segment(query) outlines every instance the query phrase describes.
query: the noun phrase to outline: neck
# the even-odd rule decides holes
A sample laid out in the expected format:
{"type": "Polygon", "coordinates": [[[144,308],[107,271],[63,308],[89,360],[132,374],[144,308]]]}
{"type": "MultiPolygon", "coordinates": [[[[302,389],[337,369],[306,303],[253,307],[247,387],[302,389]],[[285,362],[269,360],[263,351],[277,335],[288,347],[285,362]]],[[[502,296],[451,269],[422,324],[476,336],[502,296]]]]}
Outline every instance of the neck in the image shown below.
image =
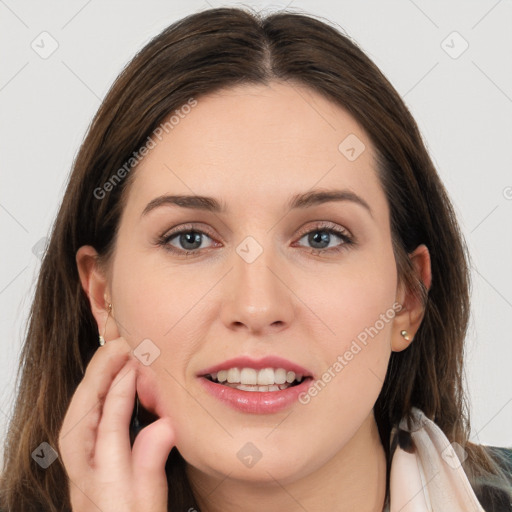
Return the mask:
{"type": "Polygon", "coordinates": [[[330,510],[338,512],[382,512],[384,504],[386,481],[386,461],[384,449],[381,443],[376,422],[372,411],[349,442],[323,466],[304,477],[284,486],[275,480],[258,484],[227,477],[221,480],[206,474],[187,464],[187,475],[202,512],[238,512],[242,510],[249,512],[255,512],[263,510],[267,512],[295,512],[299,510],[330,510]]]}

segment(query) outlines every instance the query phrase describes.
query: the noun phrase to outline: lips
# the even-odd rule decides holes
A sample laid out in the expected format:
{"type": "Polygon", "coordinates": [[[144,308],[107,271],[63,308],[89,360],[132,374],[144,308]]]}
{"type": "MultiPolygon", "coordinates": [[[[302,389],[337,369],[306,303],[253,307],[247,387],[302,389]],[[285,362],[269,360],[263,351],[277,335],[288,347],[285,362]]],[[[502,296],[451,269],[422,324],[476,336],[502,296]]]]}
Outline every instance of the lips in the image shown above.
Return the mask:
{"type": "Polygon", "coordinates": [[[228,360],[200,371],[197,375],[204,390],[224,404],[244,413],[265,414],[274,413],[287,408],[297,402],[300,394],[305,392],[314,380],[311,373],[303,367],[286,359],[275,356],[268,356],[258,360],[247,357],[240,357],[228,360]],[[250,385],[226,382],[223,378],[227,375],[242,375],[240,380],[245,381],[244,376],[248,369],[254,376],[258,373],[268,374],[268,369],[279,369],[276,373],[282,375],[286,372],[287,376],[297,376],[296,380],[277,385],[259,385],[254,382],[250,385]],[[217,376],[223,374],[222,382],[218,381],[217,376]]]}

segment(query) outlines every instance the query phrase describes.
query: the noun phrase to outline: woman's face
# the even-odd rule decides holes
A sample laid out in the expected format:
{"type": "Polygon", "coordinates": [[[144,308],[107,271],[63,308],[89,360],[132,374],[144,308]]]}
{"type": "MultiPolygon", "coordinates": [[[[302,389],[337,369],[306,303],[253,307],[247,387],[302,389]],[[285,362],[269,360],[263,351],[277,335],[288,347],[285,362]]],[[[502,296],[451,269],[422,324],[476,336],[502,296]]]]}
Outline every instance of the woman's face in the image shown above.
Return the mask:
{"type": "MultiPolygon", "coordinates": [[[[273,82],[269,85],[246,85],[197,99],[197,104],[180,117],[138,166],[122,217],[107,290],[119,332],[135,350],[140,345],[147,365],[141,364],[137,387],[141,405],[161,416],[170,416],[174,422],[179,452],[196,470],[213,476],[257,480],[278,479],[283,484],[321,467],[341,450],[368,419],[382,386],[396,332],[397,273],[392,249],[388,205],[377,175],[373,147],[366,133],[347,112],[306,88],[273,82]],[[260,377],[258,362],[268,356],[286,360],[263,362],[263,366],[290,371],[295,365],[304,369],[309,377],[297,390],[236,391],[224,384],[205,382],[204,372],[216,366],[247,368],[243,378],[260,377]],[[180,206],[164,200],[148,209],[154,200],[166,196],[205,196],[215,199],[219,209],[180,206]],[[306,200],[311,193],[340,191],[340,200],[306,200]],[[243,356],[246,362],[228,362],[243,356]],[[170,236],[182,228],[186,234],[170,236]]],[[[263,373],[278,381],[283,371],[263,373]]],[[[232,380],[241,377],[232,369],[232,380]]]]}

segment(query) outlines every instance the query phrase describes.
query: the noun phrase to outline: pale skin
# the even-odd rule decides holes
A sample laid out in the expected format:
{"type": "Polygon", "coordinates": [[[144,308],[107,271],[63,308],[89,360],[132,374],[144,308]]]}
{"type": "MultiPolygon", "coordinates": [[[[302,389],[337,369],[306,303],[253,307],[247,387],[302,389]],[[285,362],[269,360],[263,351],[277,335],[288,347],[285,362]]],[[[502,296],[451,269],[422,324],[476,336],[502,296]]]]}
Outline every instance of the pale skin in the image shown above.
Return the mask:
{"type": "MultiPolygon", "coordinates": [[[[168,510],[164,466],[169,450],[176,445],[187,462],[187,473],[203,512],[327,510],[373,512],[382,510],[385,493],[385,456],[372,410],[380,391],[391,352],[407,349],[420,325],[424,311],[418,297],[400,285],[390,238],[389,208],[376,172],[373,145],[364,131],[346,111],[306,88],[274,82],[268,85],[246,85],[199,98],[197,106],[150,151],[138,168],[121,220],[114,257],[105,273],[95,263],[96,250],[90,246],[81,247],[76,256],[81,281],[101,333],[105,330],[106,346],[97,350],[65,416],[60,445],[62,459],[72,482],[80,482],[86,496],[71,484],[73,512],[92,511],[90,499],[104,512],[118,510],[121,499],[125,510],[156,512],[168,510]],[[229,407],[203,391],[196,373],[207,367],[244,354],[256,359],[268,355],[278,355],[304,366],[318,379],[346,351],[357,335],[397,303],[403,307],[308,405],[297,404],[274,414],[247,414],[229,407]],[[142,216],[147,203],[164,194],[212,196],[228,208],[223,214],[165,204],[142,216]],[[370,210],[353,200],[333,201],[291,211],[287,205],[293,195],[318,190],[347,190],[364,200],[370,210]],[[136,390],[144,408],[161,418],[140,433],[131,452],[127,433],[136,390]],[[179,252],[169,252],[155,240],[186,224],[189,231],[204,232],[194,254],[184,257],[183,237],[176,236],[166,242],[179,252]],[[348,134],[355,134],[367,147],[355,161],[349,161],[337,148],[348,134]],[[160,357],[146,367],[131,353],[146,338],[160,349],[160,357]],[[242,259],[235,249],[248,235],[255,239],[264,251],[252,264],[242,259]],[[249,441],[263,454],[251,469],[242,464],[236,454],[249,441]],[[355,241],[351,245],[333,232],[320,247],[313,245],[308,233],[320,234],[332,227],[355,241]],[[107,323],[107,302],[114,304],[107,323]],[[408,330],[410,342],[399,333],[408,330]]],[[[429,251],[422,244],[410,255],[414,268],[428,289],[431,281],[429,251]]]]}

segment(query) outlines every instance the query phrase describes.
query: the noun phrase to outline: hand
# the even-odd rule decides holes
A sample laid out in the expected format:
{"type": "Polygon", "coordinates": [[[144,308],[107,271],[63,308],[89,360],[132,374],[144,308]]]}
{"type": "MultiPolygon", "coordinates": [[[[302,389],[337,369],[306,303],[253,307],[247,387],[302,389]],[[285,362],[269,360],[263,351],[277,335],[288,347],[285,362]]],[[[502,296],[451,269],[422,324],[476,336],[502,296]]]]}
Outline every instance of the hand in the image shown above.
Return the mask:
{"type": "Polygon", "coordinates": [[[88,365],[83,379],[75,391],[64,419],[59,436],[59,452],[69,478],[70,497],[73,512],[117,512],[121,509],[125,512],[167,512],[168,489],[165,471],[166,460],[176,441],[170,418],[160,418],[140,431],[131,449],[129,435],[129,425],[135,398],[138,362],[131,354],[131,350],[125,339],[119,338],[108,342],[98,349],[88,365]]]}

